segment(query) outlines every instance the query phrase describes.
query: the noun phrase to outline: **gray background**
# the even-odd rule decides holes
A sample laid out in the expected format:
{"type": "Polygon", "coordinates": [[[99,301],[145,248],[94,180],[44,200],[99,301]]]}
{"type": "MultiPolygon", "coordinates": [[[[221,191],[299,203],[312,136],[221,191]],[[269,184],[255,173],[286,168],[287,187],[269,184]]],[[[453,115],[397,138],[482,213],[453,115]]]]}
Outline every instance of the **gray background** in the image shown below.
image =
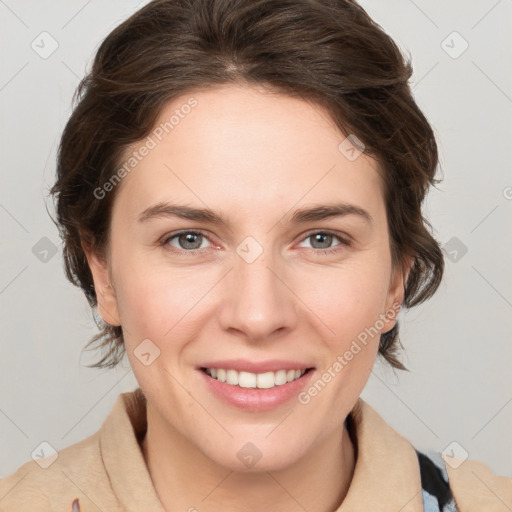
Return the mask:
{"type": "MultiPolygon", "coordinates": [[[[448,255],[445,279],[435,298],[402,316],[402,341],[406,350],[403,360],[412,372],[394,372],[378,361],[362,396],[398,431],[420,449],[451,450],[485,462],[496,473],[512,477],[512,314],[511,228],[512,214],[512,175],[510,169],[512,94],[511,58],[512,1],[365,0],[360,3],[414,59],[414,94],[438,134],[444,182],[430,193],[425,211],[448,255]]],[[[95,355],[81,350],[96,330],[86,298],[64,278],[59,236],[45,209],[48,191],[54,181],[55,154],[61,132],[70,112],[72,94],[99,44],[112,29],[145,2],[121,0],[75,0],[66,2],[30,0],[0,0],[0,158],[1,172],[0,207],[0,286],[1,332],[0,383],[0,477],[8,475],[28,459],[41,442],[47,441],[58,450],[83,439],[98,430],[119,394],[137,387],[126,358],[121,369],[101,371],[84,367],[95,355]]]]}

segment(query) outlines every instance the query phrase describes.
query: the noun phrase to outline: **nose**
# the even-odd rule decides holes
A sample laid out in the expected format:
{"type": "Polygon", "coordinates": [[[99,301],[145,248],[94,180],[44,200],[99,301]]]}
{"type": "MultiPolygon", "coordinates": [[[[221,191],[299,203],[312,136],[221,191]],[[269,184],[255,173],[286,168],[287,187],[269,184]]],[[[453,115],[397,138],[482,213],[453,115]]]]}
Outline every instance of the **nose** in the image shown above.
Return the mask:
{"type": "Polygon", "coordinates": [[[287,274],[285,266],[278,264],[277,260],[269,257],[264,251],[256,260],[249,263],[237,255],[235,258],[234,267],[228,274],[223,285],[223,299],[220,304],[219,319],[222,328],[226,331],[230,331],[250,342],[259,342],[266,341],[294,328],[298,320],[297,310],[298,300],[293,293],[293,287],[287,274]]]}

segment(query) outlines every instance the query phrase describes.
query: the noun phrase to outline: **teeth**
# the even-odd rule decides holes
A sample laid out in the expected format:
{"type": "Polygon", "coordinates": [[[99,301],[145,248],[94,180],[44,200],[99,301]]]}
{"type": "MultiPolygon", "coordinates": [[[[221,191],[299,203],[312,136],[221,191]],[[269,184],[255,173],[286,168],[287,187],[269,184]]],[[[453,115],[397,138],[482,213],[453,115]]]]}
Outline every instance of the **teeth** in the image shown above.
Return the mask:
{"type": "Polygon", "coordinates": [[[275,386],[275,372],[265,372],[267,373],[257,374],[258,375],[254,374],[251,375],[256,375],[256,387],[262,389],[267,389],[271,388],[275,386]]]}
{"type": "Polygon", "coordinates": [[[281,385],[286,383],[287,381],[287,371],[285,370],[280,370],[276,372],[275,373],[275,385],[281,385]]]}
{"type": "Polygon", "coordinates": [[[243,371],[239,372],[231,369],[227,370],[223,369],[207,368],[205,372],[213,378],[231,385],[246,388],[253,388],[266,389],[285,384],[301,377],[307,370],[279,370],[275,372],[268,372],[257,374],[243,371]]]}
{"type": "MultiPolygon", "coordinates": [[[[238,385],[241,387],[248,388],[256,388],[257,386],[257,377],[260,376],[253,373],[251,373],[243,371],[239,373],[239,379],[238,385]]],[[[232,371],[238,374],[235,370],[230,370],[232,371]]]]}
{"type": "Polygon", "coordinates": [[[239,375],[237,371],[233,370],[227,370],[226,373],[226,383],[230,384],[231,385],[238,385],[239,383],[239,375]]]}

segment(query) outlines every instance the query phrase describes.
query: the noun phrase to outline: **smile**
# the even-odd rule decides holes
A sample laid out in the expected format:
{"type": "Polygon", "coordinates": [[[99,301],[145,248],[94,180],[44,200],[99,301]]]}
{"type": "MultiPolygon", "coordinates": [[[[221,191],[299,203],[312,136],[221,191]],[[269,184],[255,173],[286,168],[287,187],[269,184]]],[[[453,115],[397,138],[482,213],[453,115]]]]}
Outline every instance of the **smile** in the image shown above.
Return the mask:
{"type": "Polygon", "coordinates": [[[301,378],[309,369],[302,370],[296,369],[272,371],[261,373],[254,373],[243,371],[239,372],[233,369],[211,368],[202,368],[203,371],[212,378],[224,383],[242,388],[248,388],[269,389],[280,386],[301,378]]]}

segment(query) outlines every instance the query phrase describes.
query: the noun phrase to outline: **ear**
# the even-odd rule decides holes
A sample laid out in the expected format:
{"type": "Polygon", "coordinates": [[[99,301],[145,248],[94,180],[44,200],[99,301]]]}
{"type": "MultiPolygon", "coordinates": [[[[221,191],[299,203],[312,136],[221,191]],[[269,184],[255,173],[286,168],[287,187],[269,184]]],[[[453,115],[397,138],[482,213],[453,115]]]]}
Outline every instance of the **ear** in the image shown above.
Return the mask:
{"type": "Polygon", "coordinates": [[[381,332],[384,333],[389,331],[395,326],[398,314],[404,301],[405,287],[414,259],[413,257],[409,257],[403,267],[393,267],[392,273],[389,286],[388,293],[386,300],[385,310],[381,318],[385,324],[385,326],[381,332]]]}
{"type": "Polygon", "coordinates": [[[88,244],[82,240],[81,244],[86,256],[92,274],[97,300],[97,309],[103,320],[108,324],[115,326],[121,326],[116,295],[115,290],[112,285],[109,273],[108,262],[95,251],[88,244]]]}

